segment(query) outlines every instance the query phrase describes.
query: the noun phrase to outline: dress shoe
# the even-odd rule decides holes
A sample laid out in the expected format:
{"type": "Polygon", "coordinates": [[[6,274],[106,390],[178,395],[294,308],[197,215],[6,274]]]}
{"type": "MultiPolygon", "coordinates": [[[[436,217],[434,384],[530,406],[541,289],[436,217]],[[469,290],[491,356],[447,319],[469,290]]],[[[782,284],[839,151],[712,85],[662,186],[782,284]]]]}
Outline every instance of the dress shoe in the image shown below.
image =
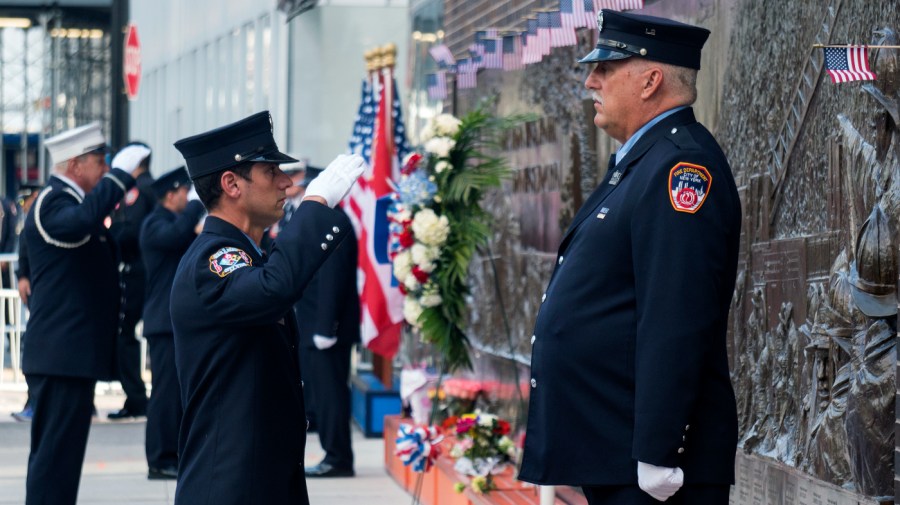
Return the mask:
{"type": "Polygon", "coordinates": [[[135,411],[130,409],[126,407],[119,410],[114,412],[110,412],[107,416],[109,420],[125,420],[137,418],[142,417],[146,417],[146,411],[135,411]]]}
{"type": "Polygon", "coordinates": [[[33,417],[33,409],[30,405],[26,405],[21,412],[14,412],[10,414],[16,421],[23,422],[31,422],[33,417]]]}
{"type": "Polygon", "coordinates": [[[323,462],[316,465],[305,470],[305,476],[308,478],[353,477],[356,473],[351,469],[342,469],[334,467],[332,465],[323,462]]]}
{"type": "Polygon", "coordinates": [[[151,466],[148,471],[148,480],[172,480],[177,479],[177,469],[174,467],[152,468],[151,466]]]}

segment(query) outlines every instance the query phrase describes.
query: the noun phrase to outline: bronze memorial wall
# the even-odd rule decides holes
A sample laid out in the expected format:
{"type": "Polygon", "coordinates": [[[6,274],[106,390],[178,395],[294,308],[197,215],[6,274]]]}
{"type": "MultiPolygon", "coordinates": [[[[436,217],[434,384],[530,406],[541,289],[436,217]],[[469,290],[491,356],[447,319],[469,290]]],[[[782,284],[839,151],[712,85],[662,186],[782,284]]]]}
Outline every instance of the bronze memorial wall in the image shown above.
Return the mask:
{"type": "MultiPolygon", "coordinates": [[[[900,5],[897,0],[667,0],[647,3],[644,12],[702,25],[714,31],[703,52],[696,116],[717,136],[730,160],[742,199],[743,221],[741,253],[729,338],[733,382],[738,398],[740,441],[733,504],[796,504],[893,503],[895,494],[897,337],[896,330],[897,249],[900,244],[900,49],[869,50],[870,62],[877,80],[833,85],[822,68],[822,53],[813,43],[898,45],[900,5]],[[870,306],[894,303],[888,316],[870,306]]],[[[532,326],[562,232],[603,173],[607,157],[618,147],[593,127],[590,97],[582,86],[589,69],[574,63],[591,45],[589,32],[579,31],[579,47],[554,49],[542,62],[514,72],[480,71],[477,89],[456,91],[455,113],[462,114],[484,97],[494,97],[498,114],[534,112],[539,118],[510,131],[502,146],[514,174],[486,203],[494,218],[492,242],[472,264],[471,336],[475,350],[475,375],[509,384],[527,378],[532,326]]],[[[448,39],[463,47],[473,27],[495,26],[509,14],[487,7],[495,2],[450,0],[445,3],[448,39]],[[470,15],[453,17],[463,4],[470,15]]],[[[487,397],[499,414],[523,421],[523,403],[506,397],[487,397]]]]}

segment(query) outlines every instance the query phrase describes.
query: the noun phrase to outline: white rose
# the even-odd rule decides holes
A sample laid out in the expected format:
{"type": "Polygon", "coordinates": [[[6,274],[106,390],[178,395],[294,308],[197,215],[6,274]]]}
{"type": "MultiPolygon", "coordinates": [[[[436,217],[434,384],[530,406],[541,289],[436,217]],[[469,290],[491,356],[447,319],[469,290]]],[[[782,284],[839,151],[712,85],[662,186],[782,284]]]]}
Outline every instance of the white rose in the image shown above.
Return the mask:
{"type": "Polygon", "coordinates": [[[411,224],[411,228],[416,239],[423,244],[431,246],[438,246],[443,245],[446,241],[450,231],[449,222],[446,216],[442,216],[438,217],[432,209],[423,209],[416,213],[411,224]]]}
{"type": "Polygon", "coordinates": [[[429,294],[424,294],[419,298],[419,302],[422,307],[434,307],[439,306],[442,302],[442,298],[439,294],[435,293],[429,294]]]}
{"type": "Polygon", "coordinates": [[[398,222],[405,222],[411,219],[412,216],[409,210],[404,208],[393,214],[393,218],[398,222]]]}
{"type": "Polygon", "coordinates": [[[492,427],[494,422],[497,418],[496,416],[489,414],[482,414],[484,413],[478,415],[478,425],[485,427],[492,427]]]}
{"type": "Polygon", "coordinates": [[[428,123],[428,124],[423,130],[420,135],[420,143],[423,144],[430,140],[436,135],[433,126],[433,121],[428,123]]]}
{"type": "Polygon", "coordinates": [[[418,265],[421,270],[427,273],[431,273],[435,267],[435,261],[440,257],[440,250],[436,247],[430,247],[426,246],[421,243],[415,243],[410,250],[413,264],[418,265]]]}
{"type": "Polygon", "coordinates": [[[404,281],[403,280],[404,285],[407,289],[407,290],[411,292],[417,290],[420,286],[420,284],[414,275],[408,275],[404,281]]]}
{"type": "Polygon", "coordinates": [[[461,121],[452,115],[450,114],[440,114],[433,119],[433,130],[444,136],[453,136],[458,133],[461,121]]]}
{"type": "Polygon", "coordinates": [[[447,137],[434,137],[424,143],[424,149],[428,152],[442,158],[447,157],[455,145],[455,141],[447,137]]]}
{"type": "Polygon", "coordinates": [[[410,324],[417,327],[419,326],[418,319],[423,312],[423,308],[415,298],[411,297],[406,297],[403,309],[404,319],[410,324]]]}
{"type": "Polygon", "coordinates": [[[395,256],[393,261],[394,277],[400,282],[404,282],[410,276],[412,265],[412,255],[408,250],[400,253],[395,256]]]}
{"type": "Polygon", "coordinates": [[[441,160],[436,163],[435,167],[435,171],[436,173],[440,173],[444,171],[444,170],[448,170],[452,169],[452,165],[448,162],[443,160],[441,160]]]}

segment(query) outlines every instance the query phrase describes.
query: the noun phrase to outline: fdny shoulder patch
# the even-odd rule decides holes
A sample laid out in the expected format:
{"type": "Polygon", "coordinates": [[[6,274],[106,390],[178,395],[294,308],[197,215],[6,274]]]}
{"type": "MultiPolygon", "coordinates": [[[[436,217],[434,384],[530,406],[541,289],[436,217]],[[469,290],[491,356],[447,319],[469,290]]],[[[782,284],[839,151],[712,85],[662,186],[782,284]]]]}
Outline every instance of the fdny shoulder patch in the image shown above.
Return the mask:
{"type": "Polygon", "coordinates": [[[712,180],[710,173],[705,167],[685,162],[679,162],[670,170],[669,179],[670,200],[673,207],[677,212],[695,213],[699,210],[709,193],[712,180]]]}
{"type": "Polygon", "coordinates": [[[139,195],[139,189],[135,187],[128,191],[125,197],[125,201],[127,206],[133,205],[136,201],[139,195]]]}
{"type": "Polygon", "coordinates": [[[252,258],[244,251],[240,249],[232,247],[226,247],[215,252],[209,259],[210,271],[223,278],[238,269],[252,265],[252,258]]]}

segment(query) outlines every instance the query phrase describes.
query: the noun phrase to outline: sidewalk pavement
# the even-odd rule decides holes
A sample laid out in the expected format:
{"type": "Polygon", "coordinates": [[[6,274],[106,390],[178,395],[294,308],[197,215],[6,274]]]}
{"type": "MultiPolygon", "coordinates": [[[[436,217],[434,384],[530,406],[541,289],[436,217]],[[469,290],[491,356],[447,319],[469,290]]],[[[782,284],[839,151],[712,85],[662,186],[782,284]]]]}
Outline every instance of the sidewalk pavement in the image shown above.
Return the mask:
{"type": "MultiPolygon", "coordinates": [[[[92,425],[79,492],[78,505],[107,505],[114,504],[147,505],[171,505],[174,499],[175,485],[174,481],[148,481],[144,447],[145,421],[110,422],[106,420],[106,413],[119,409],[123,405],[124,397],[119,387],[109,387],[101,383],[94,401],[100,416],[92,425]]],[[[307,479],[311,504],[348,505],[391,505],[409,503],[412,499],[387,475],[384,465],[382,439],[365,439],[360,432],[354,429],[353,444],[356,461],[356,477],[347,479],[307,479]]],[[[11,384],[5,381],[0,387],[0,505],[23,504],[25,496],[25,482],[30,436],[30,424],[14,422],[9,413],[21,410],[26,395],[24,384],[11,384]]],[[[308,436],[305,460],[308,466],[318,463],[323,455],[316,433],[308,436]]]]}

